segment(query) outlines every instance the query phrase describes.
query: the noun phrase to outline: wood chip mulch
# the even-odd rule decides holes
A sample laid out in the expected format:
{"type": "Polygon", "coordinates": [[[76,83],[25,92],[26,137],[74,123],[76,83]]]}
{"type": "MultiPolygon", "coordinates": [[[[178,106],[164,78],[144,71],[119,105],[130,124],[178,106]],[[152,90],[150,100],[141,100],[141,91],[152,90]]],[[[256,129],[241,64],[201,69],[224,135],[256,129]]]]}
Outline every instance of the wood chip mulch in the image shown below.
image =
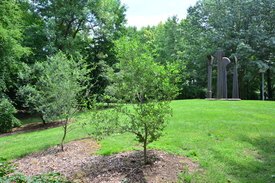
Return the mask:
{"type": "Polygon", "coordinates": [[[34,153],[16,161],[13,162],[17,167],[18,171],[30,176],[52,172],[58,172],[67,177],[70,181],[78,183],[117,183],[121,182],[134,183],[156,183],[177,182],[178,174],[186,167],[190,173],[199,170],[199,165],[184,157],[169,154],[164,152],[153,150],[148,151],[148,157],[150,160],[150,164],[146,165],[143,164],[143,151],[131,151],[108,156],[103,156],[95,155],[95,152],[99,149],[99,145],[94,141],[90,139],[83,139],[81,140],[71,142],[65,145],[65,152],[60,151],[60,147],[57,146],[38,153],[34,153]]]}
{"type": "Polygon", "coordinates": [[[49,122],[45,124],[41,123],[43,122],[38,122],[24,125],[20,127],[14,128],[13,128],[11,132],[7,132],[7,133],[0,134],[0,137],[9,136],[11,135],[23,133],[37,131],[43,130],[51,128],[54,128],[62,126],[64,123],[65,122],[61,120],[59,121],[49,122]]]}

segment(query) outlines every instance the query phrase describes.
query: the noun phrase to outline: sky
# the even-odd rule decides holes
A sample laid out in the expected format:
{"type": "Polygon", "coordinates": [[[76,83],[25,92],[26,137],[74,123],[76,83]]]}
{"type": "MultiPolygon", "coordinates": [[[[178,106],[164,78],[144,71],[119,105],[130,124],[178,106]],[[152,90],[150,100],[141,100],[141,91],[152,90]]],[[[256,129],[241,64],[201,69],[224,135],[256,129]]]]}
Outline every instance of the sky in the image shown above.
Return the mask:
{"type": "Polygon", "coordinates": [[[139,28],[144,26],[151,25],[156,25],[162,21],[163,23],[169,17],[176,15],[180,19],[182,19],[186,17],[187,13],[187,9],[191,6],[195,5],[197,0],[121,0],[122,4],[125,4],[127,8],[126,17],[129,26],[135,26],[139,28]]]}

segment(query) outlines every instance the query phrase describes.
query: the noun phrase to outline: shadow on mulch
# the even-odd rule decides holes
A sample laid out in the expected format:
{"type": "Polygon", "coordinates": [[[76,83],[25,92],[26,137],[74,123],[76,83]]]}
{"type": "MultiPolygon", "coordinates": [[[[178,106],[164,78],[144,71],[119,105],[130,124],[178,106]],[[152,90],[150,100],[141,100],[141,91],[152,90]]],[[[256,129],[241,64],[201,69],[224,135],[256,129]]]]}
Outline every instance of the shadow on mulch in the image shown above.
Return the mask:
{"type": "Polygon", "coordinates": [[[145,165],[143,157],[143,151],[132,151],[118,154],[110,156],[99,156],[95,158],[90,159],[90,161],[83,164],[81,168],[82,172],[80,174],[76,174],[73,180],[80,180],[80,182],[91,182],[95,183],[104,182],[114,183],[116,182],[139,183],[145,183],[150,182],[154,183],[169,182],[177,182],[178,174],[183,171],[184,166],[187,166],[190,172],[198,169],[198,165],[192,162],[186,158],[173,155],[163,152],[154,150],[150,150],[148,153],[149,164],[145,165]]]}
{"type": "Polygon", "coordinates": [[[8,136],[12,135],[17,134],[28,132],[38,131],[47,129],[62,126],[64,121],[61,120],[61,121],[50,122],[45,124],[41,122],[37,123],[33,123],[22,126],[17,128],[13,128],[11,132],[0,134],[0,137],[8,136]]]}
{"type": "Polygon", "coordinates": [[[157,156],[151,152],[149,154],[150,163],[148,165],[144,165],[143,155],[141,151],[135,151],[137,152],[126,153],[109,156],[100,156],[93,159],[88,163],[87,163],[82,166],[82,170],[84,171],[86,178],[85,182],[89,180],[93,180],[93,182],[102,182],[106,181],[109,182],[114,181],[117,179],[123,179],[122,182],[145,183],[147,181],[143,172],[144,170],[146,173],[146,169],[150,169],[150,166],[152,166],[156,160],[160,160],[157,156]]]}

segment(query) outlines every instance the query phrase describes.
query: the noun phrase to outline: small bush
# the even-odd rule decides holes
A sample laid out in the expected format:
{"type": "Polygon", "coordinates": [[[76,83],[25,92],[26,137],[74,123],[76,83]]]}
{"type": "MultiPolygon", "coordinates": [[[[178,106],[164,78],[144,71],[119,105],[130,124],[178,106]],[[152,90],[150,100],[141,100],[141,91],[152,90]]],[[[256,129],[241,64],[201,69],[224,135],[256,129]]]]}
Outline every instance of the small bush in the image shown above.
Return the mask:
{"type": "Polygon", "coordinates": [[[3,133],[11,131],[12,128],[20,126],[20,121],[14,117],[14,115],[16,112],[16,110],[12,104],[6,99],[1,99],[0,104],[0,133],[3,133]]]}

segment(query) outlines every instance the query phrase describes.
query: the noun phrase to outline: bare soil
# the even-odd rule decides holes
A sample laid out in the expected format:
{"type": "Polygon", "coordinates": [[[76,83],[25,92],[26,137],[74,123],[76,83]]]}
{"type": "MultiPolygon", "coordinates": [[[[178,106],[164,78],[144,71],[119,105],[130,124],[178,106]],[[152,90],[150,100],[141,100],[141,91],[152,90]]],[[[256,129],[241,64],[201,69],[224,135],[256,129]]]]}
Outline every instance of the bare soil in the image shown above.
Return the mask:
{"type": "Polygon", "coordinates": [[[38,153],[34,153],[23,158],[15,161],[18,171],[30,176],[50,172],[58,172],[67,177],[70,181],[78,183],[102,183],[106,182],[113,183],[123,182],[136,183],[143,183],[148,182],[152,183],[177,182],[178,175],[183,169],[187,168],[189,172],[194,172],[200,169],[198,165],[187,158],[169,154],[164,152],[153,150],[148,151],[148,156],[150,160],[150,164],[144,166],[143,159],[143,151],[133,151],[125,152],[109,156],[100,156],[95,154],[99,147],[99,145],[94,141],[90,139],[84,139],[75,141],[65,144],[65,152],[60,151],[60,147],[57,146],[38,153]]]}

